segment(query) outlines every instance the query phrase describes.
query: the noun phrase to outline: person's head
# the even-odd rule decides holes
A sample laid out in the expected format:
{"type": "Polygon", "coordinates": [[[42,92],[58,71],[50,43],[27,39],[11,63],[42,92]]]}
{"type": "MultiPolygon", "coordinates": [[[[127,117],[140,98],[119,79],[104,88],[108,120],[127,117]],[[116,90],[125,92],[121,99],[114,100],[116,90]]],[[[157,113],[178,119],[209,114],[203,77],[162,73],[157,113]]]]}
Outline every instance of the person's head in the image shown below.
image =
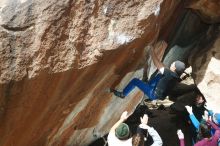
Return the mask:
{"type": "Polygon", "coordinates": [[[215,124],[220,125],[220,113],[214,113],[213,116],[213,120],[215,124]]]}
{"type": "Polygon", "coordinates": [[[143,129],[139,127],[138,126],[136,133],[132,138],[132,145],[135,146],[151,146],[153,144],[153,140],[151,136],[149,134],[147,129],[143,129]]]}
{"type": "Polygon", "coordinates": [[[115,130],[115,134],[117,138],[121,140],[125,140],[129,138],[130,134],[129,126],[126,124],[125,123],[121,123],[115,130]]]}
{"type": "Polygon", "coordinates": [[[144,138],[143,134],[139,133],[135,134],[132,138],[132,146],[144,146],[144,138]]]}
{"type": "Polygon", "coordinates": [[[205,102],[205,98],[202,93],[198,90],[195,92],[197,93],[195,99],[195,104],[198,108],[199,107],[203,106],[206,101],[205,102]]]}
{"type": "Polygon", "coordinates": [[[170,65],[170,70],[177,73],[179,76],[184,72],[185,68],[185,63],[182,62],[178,60],[174,62],[170,65]]]}
{"type": "Polygon", "coordinates": [[[205,101],[202,95],[198,94],[195,100],[195,105],[198,107],[202,106],[203,104],[204,106],[205,101]]]}
{"type": "Polygon", "coordinates": [[[208,124],[202,123],[201,123],[199,127],[198,138],[198,139],[209,138],[213,135],[211,135],[211,130],[210,126],[206,125],[208,124]]]}

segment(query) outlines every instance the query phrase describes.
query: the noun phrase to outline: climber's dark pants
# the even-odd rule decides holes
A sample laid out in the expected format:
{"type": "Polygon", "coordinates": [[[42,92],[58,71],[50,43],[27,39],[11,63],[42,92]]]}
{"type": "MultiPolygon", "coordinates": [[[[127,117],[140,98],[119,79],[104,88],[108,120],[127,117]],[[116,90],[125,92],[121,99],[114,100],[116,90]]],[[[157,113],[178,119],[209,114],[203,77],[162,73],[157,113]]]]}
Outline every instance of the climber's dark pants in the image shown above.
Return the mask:
{"type": "Polygon", "coordinates": [[[123,91],[123,95],[127,96],[135,87],[137,87],[144,92],[144,94],[148,96],[150,100],[154,100],[159,98],[155,95],[155,89],[158,82],[161,78],[161,74],[158,74],[148,82],[146,83],[136,78],[132,79],[124,89],[123,91]]]}

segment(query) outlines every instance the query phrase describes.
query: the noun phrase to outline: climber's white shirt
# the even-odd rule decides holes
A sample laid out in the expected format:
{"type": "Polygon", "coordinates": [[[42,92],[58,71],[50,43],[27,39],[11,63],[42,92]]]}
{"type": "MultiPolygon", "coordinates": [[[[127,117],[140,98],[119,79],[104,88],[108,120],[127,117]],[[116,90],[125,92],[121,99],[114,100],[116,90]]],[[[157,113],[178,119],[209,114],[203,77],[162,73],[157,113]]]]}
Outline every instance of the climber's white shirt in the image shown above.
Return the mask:
{"type": "Polygon", "coordinates": [[[115,135],[115,134],[110,132],[107,139],[108,141],[108,146],[132,146],[132,138],[130,138],[127,140],[119,140],[115,135]]]}

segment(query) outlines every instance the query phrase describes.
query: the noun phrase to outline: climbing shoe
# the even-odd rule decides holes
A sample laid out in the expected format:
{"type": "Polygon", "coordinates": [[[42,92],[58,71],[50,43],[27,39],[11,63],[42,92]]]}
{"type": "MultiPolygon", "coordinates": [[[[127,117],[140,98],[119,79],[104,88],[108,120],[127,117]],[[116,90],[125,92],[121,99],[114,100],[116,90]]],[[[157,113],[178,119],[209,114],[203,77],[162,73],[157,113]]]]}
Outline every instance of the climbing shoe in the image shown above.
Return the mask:
{"type": "Polygon", "coordinates": [[[122,92],[118,91],[114,89],[111,89],[110,87],[110,92],[111,92],[116,96],[122,98],[124,98],[125,97],[122,92]]]}

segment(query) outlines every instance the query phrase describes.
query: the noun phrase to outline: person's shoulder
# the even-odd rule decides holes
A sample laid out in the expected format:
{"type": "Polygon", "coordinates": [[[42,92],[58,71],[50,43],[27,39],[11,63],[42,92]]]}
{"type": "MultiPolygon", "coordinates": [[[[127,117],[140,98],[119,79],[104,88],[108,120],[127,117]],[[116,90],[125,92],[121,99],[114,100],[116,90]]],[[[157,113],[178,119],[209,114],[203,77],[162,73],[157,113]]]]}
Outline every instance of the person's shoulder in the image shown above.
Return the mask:
{"type": "Polygon", "coordinates": [[[114,133],[110,132],[109,133],[107,137],[108,140],[117,139],[117,138],[114,133]]]}
{"type": "Polygon", "coordinates": [[[132,146],[132,138],[130,138],[126,140],[126,146],[132,146]]]}
{"type": "Polygon", "coordinates": [[[108,135],[107,139],[108,143],[109,146],[118,146],[116,145],[125,146],[132,146],[132,138],[126,139],[128,140],[123,140],[123,141],[118,139],[115,135],[114,133],[110,132],[108,135]]]}
{"type": "Polygon", "coordinates": [[[108,143],[109,146],[114,146],[118,143],[118,139],[117,138],[114,134],[110,132],[108,135],[107,139],[108,143]]]}
{"type": "Polygon", "coordinates": [[[164,66],[164,71],[168,72],[172,72],[169,68],[165,67],[164,66]]]}
{"type": "Polygon", "coordinates": [[[108,145],[111,146],[132,146],[132,138],[129,138],[129,139],[121,141],[121,140],[115,139],[111,140],[108,140],[108,145]]]}
{"type": "Polygon", "coordinates": [[[164,74],[167,75],[174,75],[176,73],[172,71],[168,68],[166,67],[165,67],[164,68],[164,74]]]}
{"type": "Polygon", "coordinates": [[[166,72],[164,73],[178,80],[179,82],[180,78],[179,76],[176,72],[169,70],[171,69],[165,68],[164,72],[166,72]]]}

